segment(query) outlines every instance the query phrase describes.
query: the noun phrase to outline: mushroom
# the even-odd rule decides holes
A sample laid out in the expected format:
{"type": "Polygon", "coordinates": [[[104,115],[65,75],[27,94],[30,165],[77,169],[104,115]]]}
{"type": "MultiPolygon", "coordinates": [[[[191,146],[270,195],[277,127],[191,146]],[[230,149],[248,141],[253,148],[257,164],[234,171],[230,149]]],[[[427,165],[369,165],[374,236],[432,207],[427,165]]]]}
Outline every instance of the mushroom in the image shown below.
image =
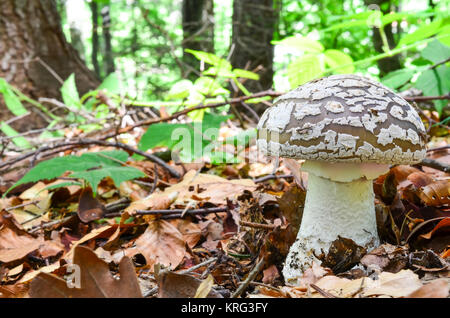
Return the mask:
{"type": "Polygon", "coordinates": [[[379,246],[372,180],[387,172],[390,165],[419,163],[425,156],[425,128],[418,114],[408,102],[383,85],[367,78],[355,75],[334,75],[309,82],[279,97],[273,105],[265,111],[258,124],[257,146],[266,155],[306,160],[301,166],[308,174],[308,187],[302,219],[296,241],[290,248],[283,270],[285,281],[295,283],[296,279],[311,265],[313,260],[320,263],[315,255],[327,252],[332,242],[340,236],[351,239],[360,246],[370,249],[379,246]]]}

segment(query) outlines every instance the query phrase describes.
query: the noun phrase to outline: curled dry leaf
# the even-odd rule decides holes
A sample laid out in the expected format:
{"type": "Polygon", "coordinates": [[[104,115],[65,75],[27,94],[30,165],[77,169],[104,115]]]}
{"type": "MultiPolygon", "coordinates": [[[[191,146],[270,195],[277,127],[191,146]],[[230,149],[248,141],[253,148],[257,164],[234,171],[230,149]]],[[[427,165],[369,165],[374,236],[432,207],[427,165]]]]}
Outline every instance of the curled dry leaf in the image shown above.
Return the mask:
{"type": "Polygon", "coordinates": [[[424,203],[429,206],[450,206],[450,180],[441,180],[430,184],[420,189],[419,196],[424,203]]]}
{"type": "Polygon", "coordinates": [[[152,269],[156,263],[172,269],[174,269],[180,264],[184,257],[186,252],[186,244],[180,231],[172,224],[164,220],[155,220],[150,222],[146,230],[135,242],[135,247],[130,248],[125,251],[125,255],[132,256],[140,253],[145,257],[147,264],[152,269]]]}
{"type": "Polygon", "coordinates": [[[338,236],[338,239],[332,242],[329,249],[327,254],[324,256],[318,256],[322,261],[323,266],[331,268],[335,274],[344,272],[348,270],[358,263],[362,257],[366,254],[366,249],[358,245],[351,239],[345,238],[338,236]]]}
{"type": "Polygon", "coordinates": [[[102,203],[96,198],[94,198],[92,188],[90,187],[85,187],[81,192],[78,204],[78,215],[81,221],[85,223],[102,218],[106,213],[106,209],[102,203]]]}
{"type": "Polygon", "coordinates": [[[78,265],[78,270],[75,266],[73,273],[73,277],[74,281],[70,281],[75,286],[70,286],[67,281],[51,274],[41,272],[32,280],[30,288],[30,296],[33,298],[116,298],[131,297],[138,298],[142,297],[136,276],[133,264],[129,258],[123,257],[119,264],[119,269],[120,279],[114,278],[108,267],[107,263],[98,258],[96,254],[89,248],[79,246],[75,248],[73,264],[78,265]]]}

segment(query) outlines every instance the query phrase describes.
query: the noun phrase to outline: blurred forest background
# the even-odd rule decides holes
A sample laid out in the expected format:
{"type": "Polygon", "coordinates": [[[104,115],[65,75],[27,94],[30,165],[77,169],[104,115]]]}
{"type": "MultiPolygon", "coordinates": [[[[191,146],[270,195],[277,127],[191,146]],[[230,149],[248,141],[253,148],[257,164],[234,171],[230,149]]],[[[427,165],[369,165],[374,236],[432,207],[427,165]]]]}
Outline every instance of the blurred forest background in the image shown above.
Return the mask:
{"type": "MultiPolygon", "coordinates": [[[[436,126],[445,125],[449,117],[448,96],[450,89],[450,34],[449,1],[423,0],[325,0],[321,1],[269,0],[125,0],[43,0],[33,1],[5,0],[0,5],[0,73],[1,131],[20,148],[28,148],[34,145],[19,134],[30,129],[48,128],[39,135],[40,139],[62,137],[59,129],[73,125],[85,131],[99,129],[118,114],[114,109],[122,105],[129,107],[146,106],[132,115],[136,122],[142,116],[164,116],[189,107],[221,102],[244,95],[259,98],[224,106],[221,110],[232,114],[241,122],[257,122],[259,116],[269,104],[267,100],[277,95],[315,78],[331,74],[356,73],[372,77],[407,96],[425,96],[422,115],[436,126]]],[[[201,121],[207,109],[189,113],[192,119],[201,121]]]]}

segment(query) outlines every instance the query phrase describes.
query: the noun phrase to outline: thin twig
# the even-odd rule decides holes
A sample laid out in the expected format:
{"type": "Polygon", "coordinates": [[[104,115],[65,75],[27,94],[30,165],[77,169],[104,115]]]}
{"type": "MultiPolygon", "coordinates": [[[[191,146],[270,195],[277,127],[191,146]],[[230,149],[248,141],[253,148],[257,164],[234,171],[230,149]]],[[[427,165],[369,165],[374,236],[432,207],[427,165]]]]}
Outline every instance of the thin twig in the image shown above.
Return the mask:
{"type": "Polygon", "coordinates": [[[246,279],[231,296],[231,298],[236,298],[240,296],[246,289],[250,283],[257,275],[261,270],[264,264],[264,258],[262,258],[251,271],[246,279]]]}
{"type": "Polygon", "coordinates": [[[320,294],[326,298],[340,298],[328,292],[323,290],[316,285],[314,284],[310,284],[310,286],[314,289],[320,294]]]}
{"type": "Polygon", "coordinates": [[[197,269],[207,265],[216,261],[217,261],[218,258],[217,257],[213,257],[203,262],[193,266],[185,270],[178,272],[178,274],[187,274],[191,272],[196,270],[197,269]]]}
{"type": "MultiPolygon", "coordinates": [[[[181,217],[182,214],[185,210],[185,214],[195,215],[198,214],[206,214],[222,212],[226,212],[228,208],[224,207],[226,208],[212,208],[194,209],[190,210],[180,209],[175,209],[171,210],[167,209],[159,210],[136,210],[134,214],[137,215],[158,215],[160,214],[164,216],[181,217]]],[[[104,216],[107,217],[116,217],[121,215],[121,213],[109,213],[104,216]]]]}
{"type": "Polygon", "coordinates": [[[424,158],[419,164],[419,165],[429,167],[438,170],[448,173],[450,172],[450,165],[448,165],[444,163],[428,158],[424,158]]]}
{"type": "Polygon", "coordinates": [[[278,226],[271,224],[266,224],[256,223],[244,221],[239,221],[240,225],[243,226],[249,227],[262,229],[271,230],[275,229],[278,226]]]}

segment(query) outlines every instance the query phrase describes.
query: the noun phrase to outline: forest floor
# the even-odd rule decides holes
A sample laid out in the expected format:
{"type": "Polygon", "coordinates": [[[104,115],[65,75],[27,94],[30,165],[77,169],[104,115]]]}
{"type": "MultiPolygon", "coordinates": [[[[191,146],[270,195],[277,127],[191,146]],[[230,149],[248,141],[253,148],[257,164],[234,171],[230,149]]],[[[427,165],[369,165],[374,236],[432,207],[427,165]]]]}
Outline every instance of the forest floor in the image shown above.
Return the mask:
{"type": "MultiPolygon", "coordinates": [[[[99,184],[97,196],[92,197],[92,189],[75,184],[52,188],[48,186],[68,181],[66,177],[24,184],[12,190],[0,203],[0,297],[205,297],[349,298],[372,297],[449,297],[450,271],[450,175],[442,170],[450,164],[450,151],[447,137],[431,137],[428,146],[428,158],[443,164],[437,169],[421,165],[392,167],[389,173],[374,180],[378,229],[382,245],[373,250],[363,250],[352,241],[345,238],[336,239],[332,252],[322,256],[321,264],[316,263],[304,273],[297,287],[284,283],[281,272],[285,258],[298,230],[307,187],[307,174],[301,172],[301,161],[281,159],[278,166],[266,158],[250,164],[248,158],[257,152],[255,144],[249,146],[241,163],[224,165],[202,163],[175,165],[172,161],[166,164],[180,174],[181,178],[173,177],[165,167],[147,160],[127,161],[127,165],[140,169],[147,177],[122,182],[119,188],[108,177],[99,184]]],[[[35,157],[16,162],[1,172],[3,181],[0,188],[2,194],[26,173],[35,157]]],[[[81,149],[66,149],[64,155],[110,150],[114,148],[99,144],[81,149]]],[[[220,129],[224,138],[235,128],[228,124],[220,129]]],[[[2,164],[18,157],[5,155],[2,164]]],[[[46,158],[58,155],[55,151],[46,158]]],[[[138,132],[132,138],[139,139],[138,132]]]]}

